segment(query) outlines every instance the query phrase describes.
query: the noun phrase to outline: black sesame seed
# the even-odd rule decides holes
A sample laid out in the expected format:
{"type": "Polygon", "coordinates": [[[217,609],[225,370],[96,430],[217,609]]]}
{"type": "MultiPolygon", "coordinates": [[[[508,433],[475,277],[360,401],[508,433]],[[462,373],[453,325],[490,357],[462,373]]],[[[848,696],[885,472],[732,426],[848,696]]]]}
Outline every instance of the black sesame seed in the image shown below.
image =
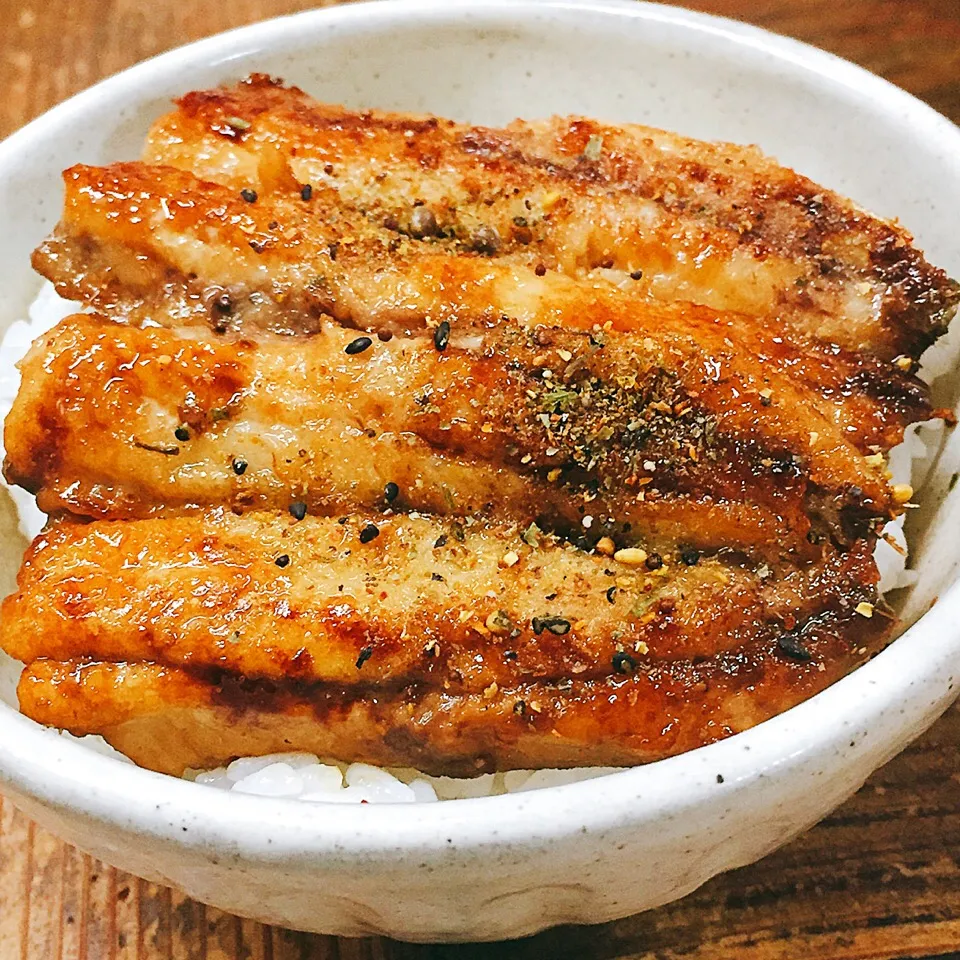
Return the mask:
{"type": "Polygon", "coordinates": [[[517,700],[514,705],[513,712],[518,715],[522,715],[525,713],[526,707],[525,701],[521,700],[517,700]]]}
{"type": "Polygon", "coordinates": [[[372,657],[373,651],[373,646],[364,646],[360,652],[356,664],[356,668],[359,669],[372,657]]]}
{"type": "Polygon", "coordinates": [[[772,474],[777,475],[786,475],[799,476],[799,469],[792,457],[779,460],[773,462],[770,468],[772,474]]]}
{"type": "Polygon", "coordinates": [[[647,569],[653,571],[659,569],[663,566],[663,561],[661,555],[655,552],[648,555],[645,561],[645,565],[647,569]]]}
{"type": "Polygon", "coordinates": [[[290,560],[289,555],[284,554],[277,557],[274,562],[278,567],[283,568],[289,564],[290,560]]]}
{"type": "Polygon", "coordinates": [[[178,441],[185,442],[190,439],[190,432],[185,426],[179,426],[174,430],[175,437],[178,441]]]}
{"type": "Polygon", "coordinates": [[[612,662],[612,666],[615,673],[622,674],[634,673],[637,665],[636,660],[629,654],[625,652],[620,651],[613,653],[612,662]]]}
{"type": "Polygon", "coordinates": [[[506,650],[503,654],[504,659],[509,661],[513,661],[517,659],[518,655],[517,651],[513,650],[506,650]]]}
{"type": "Polygon", "coordinates": [[[767,396],[761,396],[760,401],[761,399],[761,405],[765,407],[769,407],[772,403],[772,398],[767,396]]]}
{"type": "Polygon", "coordinates": [[[605,593],[607,601],[612,604],[615,604],[616,586],[611,586],[605,593]]]}
{"type": "Polygon", "coordinates": [[[474,250],[481,254],[493,256],[500,250],[502,243],[499,233],[496,228],[488,225],[481,225],[474,233],[472,239],[472,245],[474,250]]]}
{"type": "Polygon", "coordinates": [[[349,355],[356,355],[362,353],[372,345],[372,339],[366,336],[362,336],[355,339],[345,346],[345,353],[349,355]]]}
{"type": "Polygon", "coordinates": [[[300,195],[301,199],[305,201],[309,201],[312,197],[312,184],[305,184],[301,186],[300,195]]]}
{"type": "Polygon", "coordinates": [[[635,270],[630,273],[630,278],[635,281],[639,281],[643,276],[643,270],[635,270]]]}
{"type": "Polygon", "coordinates": [[[233,305],[231,297],[227,293],[223,293],[213,301],[213,306],[219,313],[228,314],[232,311],[233,305]]]}
{"type": "Polygon", "coordinates": [[[247,203],[255,203],[259,197],[255,190],[249,188],[245,188],[240,191],[241,196],[247,203]]]}
{"type": "Polygon", "coordinates": [[[681,554],[681,559],[684,564],[688,566],[696,565],[699,561],[701,556],[699,551],[694,549],[683,550],[681,554]]]}
{"type": "Polygon", "coordinates": [[[434,346],[439,351],[444,351],[448,345],[450,330],[450,325],[448,321],[443,321],[435,328],[434,335],[434,346]]]}
{"type": "Polygon", "coordinates": [[[724,778],[722,774],[717,774],[716,777],[716,781],[719,785],[720,784],[724,783],[724,778]]]}
{"type": "Polygon", "coordinates": [[[388,482],[385,487],[384,494],[384,498],[388,503],[392,503],[399,495],[399,486],[394,482],[388,482]]]}
{"type": "Polygon", "coordinates": [[[546,274],[547,270],[546,266],[542,263],[538,263],[534,271],[536,276],[542,277],[546,274]]]}
{"type": "Polygon", "coordinates": [[[410,234],[417,239],[424,239],[430,237],[434,237],[440,235],[440,229],[435,216],[432,211],[421,205],[416,207],[413,212],[410,219],[410,234]]]}
{"type": "Polygon", "coordinates": [[[783,653],[790,658],[802,662],[806,662],[811,660],[811,655],[809,651],[800,641],[795,635],[787,633],[782,635],[778,638],[778,646],[783,653]]]}
{"type": "Polygon", "coordinates": [[[365,544],[370,542],[378,537],[380,533],[379,528],[373,524],[368,524],[360,531],[359,538],[361,543],[365,544]]]}
{"type": "Polygon", "coordinates": [[[440,574],[436,572],[431,572],[431,580],[435,582],[445,582],[444,577],[440,574]]]}
{"type": "Polygon", "coordinates": [[[445,534],[441,534],[437,539],[434,544],[434,548],[440,548],[444,546],[448,543],[448,536],[445,534]]]}
{"type": "Polygon", "coordinates": [[[561,617],[555,616],[549,616],[545,617],[536,617],[532,618],[532,625],[535,635],[541,635],[545,629],[554,635],[564,635],[569,632],[571,625],[569,621],[561,617]]]}
{"type": "Polygon", "coordinates": [[[379,340],[382,342],[389,342],[393,337],[393,332],[388,329],[383,330],[379,330],[377,335],[379,340]]]}
{"type": "Polygon", "coordinates": [[[300,501],[296,501],[291,503],[288,509],[290,513],[295,519],[299,521],[304,519],[307,513],[307,506],[305,502],[300,501]]]}
{"type": "Polygon", "coordinates": [[[239,476],[244,474],[248,465],[244,459],[240,458],[234,458],[232,461],[232,468],[235,474],[239,476]]]}

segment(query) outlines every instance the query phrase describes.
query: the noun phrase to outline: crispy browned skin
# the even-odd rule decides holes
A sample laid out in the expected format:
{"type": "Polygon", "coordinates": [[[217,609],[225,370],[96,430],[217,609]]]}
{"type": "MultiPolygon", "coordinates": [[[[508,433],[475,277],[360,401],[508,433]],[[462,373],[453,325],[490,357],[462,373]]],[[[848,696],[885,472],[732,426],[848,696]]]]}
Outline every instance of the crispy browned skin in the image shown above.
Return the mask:
{"type": "Polygon", "coordinates": [[[663,300],[686,300],[765,317],[779,313],[808,334],[888,358],[900,353],[917,356],[944,328],[957,293],[950,281],[911,246],[911,237],[899,225],[875,218],[842,197],[781,166],[752,147],[706,143],[636,125],[611,126],[577,116],[511,124],[503,129],[472,127],[432,117],[357,111],[317,103],[303,93],[257,76],[232,88],[191,93],[179,100],[179,109],[157,122],[147,142],[146,161],[174,165],[232,187],[291,196],[307,183],[315,190],[335,190],[340,203],[360,210],[369,221],[409,233],[415,204],[424,204],[438,227],[426,239],[487,257],[509,257],[577,277],[604,269],[625,279],[639,269],[645,276],[632,287],[663,300]]]}
{"type": "MultiPolygon", "coordinates": [[[[881,470],[866,453],[899,441],[904,423],[925,411],[924,393],[900,373],[900,392],[885,400],[855,392],[861,369],[831,357],[832,393],[841,398],[832,420],[809,413],[809,404],[735,400],[751,373],[743,359],[611,334],[601,342],[576,332],[540,330],[531,335],[508,324],[486,329],[437,350],[431,337],[374,340],[359,354],[346,353],[356,333],[329,324],[305,343],[283,338],[202,340],[193,329],[128,328],[81,315],[69,318],[38,341],[22,365],[23,385],[6,424],[6,477],[36,492],[41,509],[101,517],[143,516],[169,508],[226,504],[284,509],[298,499],[316,513],[350,509],[351,505],[386,506],[386,484],[400,487],[392,506],[447,514],[496,516],[579,534],[591,542],[610,534],[620,546],[640,539],[661,549],[680,543],[703,548],[740,548],[780,555],[808,551],[809,514],[830,507],[830,516],[814,517],[817,534],[843,540],[862,519],[894,510],[881,470]],[[702,370],[725,363],[737,373],[724,384],[703,383],[702,370]],[[851,432],[864,408],[875,412],[873,431],[851,432]]],[[[787,388],[817,395],[808,385],[787,382],[787,388]]]]}
{"type": "Polygon", "coordinates": [[[0,620],[0,646],[26,664],[18,694],[26,715],[78,734],[99,733],[142,765],[176,774],[242,756],[290,749],[452,775],[525,767],[633,764],[671,755],[739,732],[818,692],[881,648],[893,626],[877,596],[876,535],[911,492],[889,490],[883,457],[909,424],[932,415],[926,389],[913,375],[920,353],[946,328],[957,288],[911,246],[908,234],[747,148],[704,144],[650,129],[566,117],[490,130],[422,117],[347,112],[258,76],[229,90],[190,94],[151,131],[144,161],[66,170],[64,219],[33,260],[63,295],[85,301],[103,316],[71,316],[38,342],[23,363],[23,386],[5,427],[6,477],[33,491],[53,519],[29,551],[0,620]]]}
{"type": "Polygon", "coordinates": [[[231,757],[294,750],[385,765],[413,766],[427,773],[460,776],[518,768],[631,765],[680,753],[740,732],[815,694],[863,661],[877,646],[886,628],[849,612],[843,617],[812,626],[805,640],[813,657],[805,663],[784,656],[775,641],[698,663],[674,661],[635,674],[591,681],[573,680],[560,684],[528,683],[476,693],[462,693],[410,686],[392,690],[277,684],[148,663],[94,663],[35,661],[24,671],[18,690],[22,711],[36,720],[80,734],[98,733],[142,766],[178,775],[186,768],[210,768],[231,757]]]}
{"type": "Polygon", "coordinates": [[[678,660],[703,661],[774,641],[787,629],[802,635],[811,622],[846,616],[858,603],[876,601],[876,572],[866,542],[804,569],[745,566],[729,554],[688,563],[677,554],[663,555],[657,568],[587,553],[506,524],[466,524],[418,516],[293,519],[290,515],[220,511],[206,516],[92,524],[58,521],[36,540],[21,569],[18,590],[3,605],[2,645],[15,658],[145,660],[224,669],[244,676],[375,685],[406,683],[476,691],[534,680],[588,679],[623,674],[678,660]]]}
{"type": "MultiPolygon", "coordinates": [[[[779,346],[809,354],[812,343],[838,344],[860,354],[876,353],[887,361],[890,351],[865,347],[858,336],[833,338],[797,324],[791,314],[772,305],[766,316],[718,313],[715,309],[653,299],[603,272],[578,277],[550,270],[518,253],[489,257],[395,233],[343,204],[334,188],[319,186],[308,203],[297,194],[269,194],[251,204],[235,190],[168,166],[120,162],[104,169],[78,165],[65,172],[66,198],[63,219],[55,232],[34,254],[34,264],[64,296],[86,300],[105,312],[169,323],[200,322],[218,329],[257,327],[287,333],[314,332],[325,314],[345,324],[375,330],[408,331],[446,319],[457,325],[487,322],[505,315],[523,325],[556,325],[589,330],[602,326],[646,336],[659,332],[690,335],[690,325],[715,328],[711,339],[726,339],[762,355],[777,355],[779,346]]],[[[904,346],[907,368],[934,334],[904,346]]],[[[839,331],[856,329],[851,317],[845,316],[839,331]]]]}

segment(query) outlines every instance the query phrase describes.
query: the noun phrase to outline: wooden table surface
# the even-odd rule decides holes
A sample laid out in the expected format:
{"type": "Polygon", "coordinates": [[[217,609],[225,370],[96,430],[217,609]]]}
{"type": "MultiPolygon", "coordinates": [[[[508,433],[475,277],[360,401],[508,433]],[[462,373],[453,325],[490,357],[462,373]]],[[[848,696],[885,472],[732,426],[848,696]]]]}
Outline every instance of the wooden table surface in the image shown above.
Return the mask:
{"type": "MultiPolygon", "coordinates": [[[[533,960],[687,957],[691,960],[884,960],[896,957],[960,957],[960,708],[956,707],[918,743],[879,772],[855,798],[804,837],[757,864],[720,877],[677,904],[601,927],[564,928],[511,944],[429,947],[379,940],[351,941],[286,932],[236,918],[106,867],[56,840],[0,799],[0,960],[193,960],[308,960],[486,958],[533,960]]],[[[161,50],[234,26],[317,5],[303,0],[0,0],[0,138],[74,92],[161,50]]],[[[956,121],[960,120],[960,0],[702,0],[685,6],[744,19],[813,43],[858,62],[916,94],[956,121]]]]}

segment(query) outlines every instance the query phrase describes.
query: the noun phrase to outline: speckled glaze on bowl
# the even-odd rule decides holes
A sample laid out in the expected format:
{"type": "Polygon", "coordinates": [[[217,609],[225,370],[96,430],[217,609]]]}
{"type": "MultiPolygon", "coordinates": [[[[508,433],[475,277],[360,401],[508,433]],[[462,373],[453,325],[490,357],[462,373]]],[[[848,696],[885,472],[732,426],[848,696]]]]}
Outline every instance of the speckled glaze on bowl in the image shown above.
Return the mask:
{"type": "MultiPolygon", "coordinates": [[[[228,795],[103,758],[17,715],[13,688],[19,665],[0,661],[0,787],[41,823],[100,858],[221,907],[273,923],[343,935],[380,933],[419,941],[510,938],[561,922],[599,922],[649,908],[686,894],[717,872],[753,861],[811,825],[856,790],[870,773],[928,726],[952,700],[960,667],[960,591],[952,585],[960,558],[960,488],[946,493],[960,461],[960,437],[944,449],[921,510],[912,517],[921,578],[904,610],[913,627],[877,659],[809,702],[730,740],[666,761],[589,782],[517,795],[420,806],[328,806],[228,795]]],[[[23,314],[39,283],[29,270],[29,252],[56,220],[61,200],[60,169],[76,161],[101,162],[136,156],[148,125],[174,94],[259,71],[278,74],[329,101],[436,113],[478,122],[576,112],[617,121],[645,122],[700,137],[757,143],[786,163],[884,215],[901,217],[933,261],[960,275],[955,199],[960,193],[960,130],[906,94],[829,54],[731,22],[646,3],[531,0],[394,0],[307,13],[232,32],[180,49],[120,74],[58,107],[0,145],[0,252],[5,271],[0,330],[23,314]]],[[[9,504],[0,502],[0,585],[9,590],[22,548],[9,504]]],[[[956,405],[954,383],[940,383],[938,403],[956,405]]]]}

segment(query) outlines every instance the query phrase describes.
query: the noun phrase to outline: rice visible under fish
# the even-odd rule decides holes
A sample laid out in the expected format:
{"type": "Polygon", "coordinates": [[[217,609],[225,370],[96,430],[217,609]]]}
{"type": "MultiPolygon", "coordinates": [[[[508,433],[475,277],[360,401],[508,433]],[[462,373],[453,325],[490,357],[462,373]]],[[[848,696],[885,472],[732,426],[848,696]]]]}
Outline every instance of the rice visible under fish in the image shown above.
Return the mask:
{"type": "MultiPolygon", "coordinates": [[[[209,787],[249,795],[319,802],[352,803],[402,803],[460,799],[526,791],[588,779],[616,772],[613,768],[588,768],[506,772],[465,779],[430,777],[412,769],[385,769],[362,763],[346,764],[302,752],[236,759],[228,766],[209,771],[188,771],[186,777],[209,787]]],[[[13,322],[0,343],[0,417],[5,418],[19,389],[20,377],[16,365],[26,353],[32,341],[79,307],[59,297],[48,282],[29,308],[28,319],[13,322]]],[[[890,451],[888,461],[893,483],[909,483],[918,491],[926,480],[942,438],[942,420],[910,426],[901,444],[890,451]]],[[[907,568],[908,553],[902,516],[885,527],[887,542],[879,540],[876,551],[882,594],[914,585],[916,574],[907,568]]],[[[920,374],[928,382],[954,367],[960,348],[960,327],[956,327],[924,356],[920,374]]],[[[18,512],[22,533],[30,540],[38,534],[46,519],[27,490],[6,486],[18,512]]],[[[80,738],[84,746],[130,762],[98,737],[80,738]]]]}

